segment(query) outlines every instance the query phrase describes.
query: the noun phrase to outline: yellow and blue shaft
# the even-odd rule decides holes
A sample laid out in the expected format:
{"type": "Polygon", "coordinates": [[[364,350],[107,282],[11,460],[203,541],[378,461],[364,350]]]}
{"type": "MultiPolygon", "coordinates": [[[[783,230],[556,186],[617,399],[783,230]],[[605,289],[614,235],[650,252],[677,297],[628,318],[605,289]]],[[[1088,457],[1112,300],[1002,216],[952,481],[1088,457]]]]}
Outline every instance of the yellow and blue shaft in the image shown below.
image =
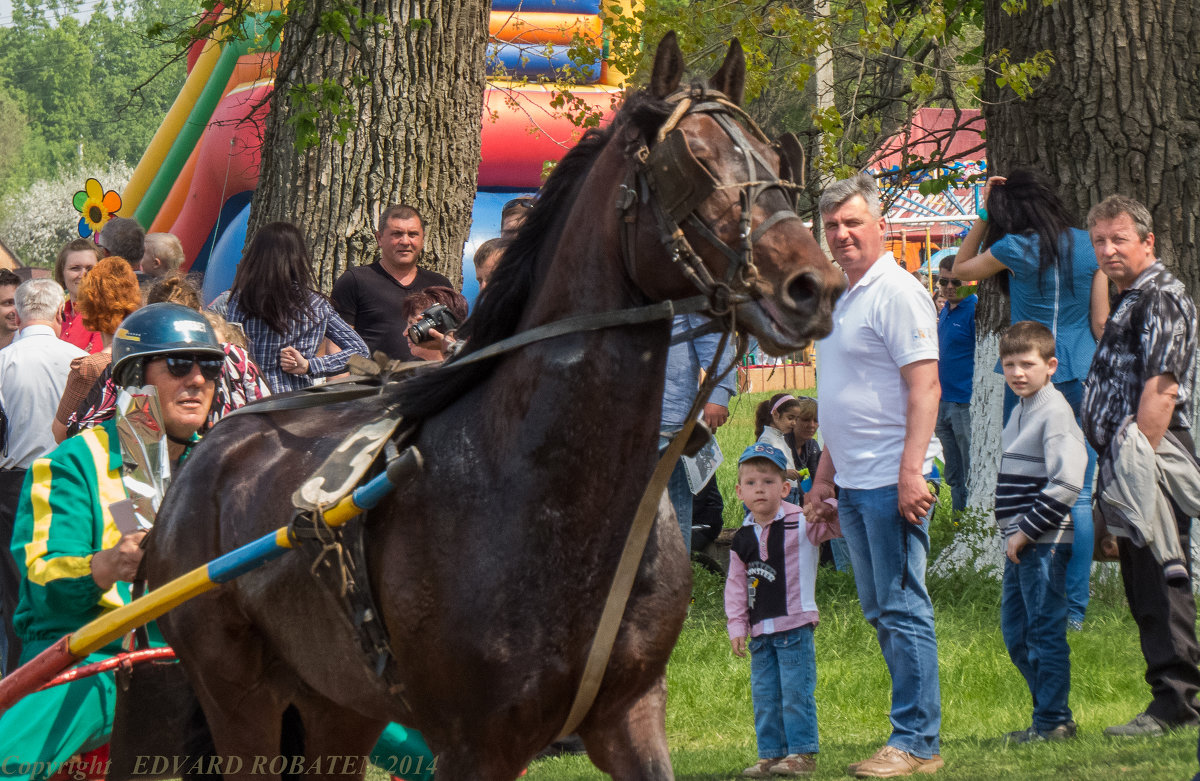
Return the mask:
{"type": "MultiPolygon", "coordinates": [[[[94,620],[56,643],[0,681],[0,712],[10,706],[26,694],[35,690],[63,670],[130,631],[155,619],[182,603],[255,569],[293,549],[286,526],[261,537],[179,577],[137,599],[94,620]]],[[[373,507],[395,487],[385,470],[324,512],[324,521],[330,526],[340,526],[362,512],[373,507]]]]}

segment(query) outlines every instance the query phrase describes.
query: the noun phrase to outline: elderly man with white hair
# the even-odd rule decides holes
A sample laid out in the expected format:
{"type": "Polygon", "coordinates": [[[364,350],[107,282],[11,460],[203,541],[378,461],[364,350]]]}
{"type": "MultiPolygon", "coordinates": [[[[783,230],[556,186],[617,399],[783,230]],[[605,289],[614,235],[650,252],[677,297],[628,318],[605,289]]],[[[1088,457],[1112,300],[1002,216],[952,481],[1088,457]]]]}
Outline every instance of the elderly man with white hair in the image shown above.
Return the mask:
{"type": "Polygon", "coordinates": [[[11,624],[17,601],[18,574],[9,551],[17,503],[26,472],[33,461],[56,447],[51,426],[73,359],[87,355],[82,349],[59,338],[65,299],[63,289],[52,279],[35,279],[19,285],[14,293],[19,330],[16,339],[0,353],[0,403],[12,424],[7,433],[7,442],[0,446],[0,613],[3,617],[4,637],[0,639],[0,671],[6,672],[15,667],[17,650],[11,624]]]}

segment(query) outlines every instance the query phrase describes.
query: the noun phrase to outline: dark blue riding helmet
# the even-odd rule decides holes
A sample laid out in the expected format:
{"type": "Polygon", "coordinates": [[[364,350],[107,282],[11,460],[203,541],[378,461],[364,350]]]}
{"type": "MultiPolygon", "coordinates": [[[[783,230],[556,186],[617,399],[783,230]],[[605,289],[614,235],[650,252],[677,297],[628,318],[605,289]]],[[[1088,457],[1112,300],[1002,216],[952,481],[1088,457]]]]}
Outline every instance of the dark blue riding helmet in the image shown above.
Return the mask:
{"type": "Polygon", "coordinates": [[[204,316],[191,308],[176,303],[154,303],[129,314],[121,323],[114,335],[112,347],[112,377],[119,387],[140,386],[144,381],[144,359],[167,354],[178,353],[224,359],[225,353],[212,327],[204,316]]]}

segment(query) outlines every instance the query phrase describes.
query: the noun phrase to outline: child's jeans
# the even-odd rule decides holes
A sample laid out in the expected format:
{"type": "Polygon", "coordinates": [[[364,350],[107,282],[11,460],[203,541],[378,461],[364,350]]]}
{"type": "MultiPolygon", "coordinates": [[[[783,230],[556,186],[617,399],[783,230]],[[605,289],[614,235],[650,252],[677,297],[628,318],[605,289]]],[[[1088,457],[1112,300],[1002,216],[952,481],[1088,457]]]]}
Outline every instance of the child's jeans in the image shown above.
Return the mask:
{"type": "Polygon", "coordinates": [[[1033,701],[1033,727],[1044,732],[1071,720],[1072,714],[1068,704],[1070,681],[1070,650],[1066,639],[1067,619],[1066,572],[1071,547],[1065,544],[1029,544],[1022,551],[1017,565],[1006,559],[1002,587],[1001,628],[1010,657],[1027,682],[1033,701]]]}
{"type": "Polygon", "coordinates": [[[816,753],[818,749],[817,716],[815,698],[816,671],[813,627],[809,625],[782,632],[751,637],[748,644],[751,654],[751,682],[758,752],[759,758],[774,758],[792,754],[816,753]]]}

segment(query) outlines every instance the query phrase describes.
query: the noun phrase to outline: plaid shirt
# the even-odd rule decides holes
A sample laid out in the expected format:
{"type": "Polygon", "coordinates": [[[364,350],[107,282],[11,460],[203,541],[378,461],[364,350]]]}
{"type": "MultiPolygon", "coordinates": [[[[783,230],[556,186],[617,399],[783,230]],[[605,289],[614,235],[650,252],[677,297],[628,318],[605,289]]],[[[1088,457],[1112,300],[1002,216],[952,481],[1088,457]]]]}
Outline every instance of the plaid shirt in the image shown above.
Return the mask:
{"type": "Polygon", "coordinates": [[[356,353],[369,358],[369,352],[365,342],[337,313],[327,299],[310,290],[309,299],[310,314],[302,314],[293,321],[285,334],[276,333],[263,321],[242,311],[237,295],[228,301],[227,320],[241,324],[249,342],[253,359],[261,370],[273,392],[278,393],[302,389],[313,384],[314,378],[336,375],[343,371],[351,355],[356,353]],[[291,345],[310,361],[307,375],[295,375],[284,372],[279,365],[279,350],[291,345]],[[315,354],[325,337],[341,348],[341,352],[319,357],[315,354]]]}
{"type": "Polygon", "coordinates": [[[1158,375],[1172,374],[1179,384],[1175,408],[1170,424],[1171,428],[1189,428],[1196,369],[1197,319],[1195,304],[1181,283],[1156,260],[1118,297],[1095,354],[1085,383],[1081,412],[1084,432],[1095,449],[1102,455],[1126,417],[1136,414],[1142,392],[1147,382],[1158,375]]]}

